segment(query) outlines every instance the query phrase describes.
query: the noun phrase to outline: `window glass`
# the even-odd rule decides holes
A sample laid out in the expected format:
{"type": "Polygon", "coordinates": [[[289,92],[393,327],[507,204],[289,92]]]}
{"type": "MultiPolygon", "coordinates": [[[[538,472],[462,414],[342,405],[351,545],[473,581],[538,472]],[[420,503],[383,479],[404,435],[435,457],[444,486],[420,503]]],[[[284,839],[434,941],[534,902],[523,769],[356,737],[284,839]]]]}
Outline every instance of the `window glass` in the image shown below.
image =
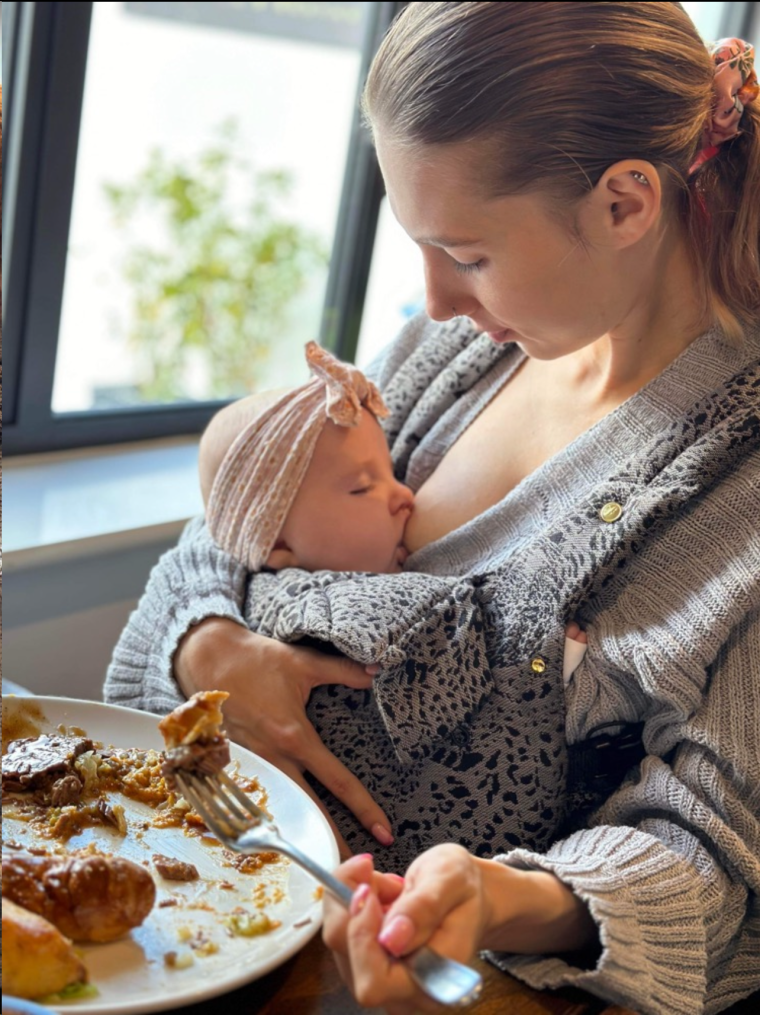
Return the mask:
{"type": "Polygon", "coordinates": [[[720,36],[721,23],[727,6],[726,2],[684,2],[683,6],[692,18],[700,32],[707,42],[715,40],[720,36]]]}
{"type": "Polygon", "coordinates": [[[303,343],[318,333],[355,101],[368,3],[94,3],[52,407],[56,413],[235,397],[252,389],[301,380],[303,343]]]}

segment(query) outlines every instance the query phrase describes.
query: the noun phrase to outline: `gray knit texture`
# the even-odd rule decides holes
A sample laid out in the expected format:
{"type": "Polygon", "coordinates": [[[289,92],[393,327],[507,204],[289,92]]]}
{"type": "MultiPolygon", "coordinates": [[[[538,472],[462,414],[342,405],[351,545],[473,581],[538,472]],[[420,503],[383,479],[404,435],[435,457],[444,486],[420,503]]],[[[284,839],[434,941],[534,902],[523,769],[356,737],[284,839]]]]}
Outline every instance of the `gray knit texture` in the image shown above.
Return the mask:
{"type": "MultiPolygon", "coordinates": [[[[409,558],[408,568],[437,576],[516,572],[521,560],[556,561],[557,585],[566,589],[579,553],[596,552],[607,531],[594,532],[577,510],[604,491],[641,518],[652,517],[652,534],[630,546],[614,579],[563,598],[589,633],[589,650],[566,690],[567,742],[582,740],[599,723],[643,720],[649,757],[583,828],[540,853],[518,848],[502,857],[509,864],[553,871],[587,901],[599,929],[603,950],[595,969],[579,969],[557,957],[498,955],[493,960],[538,988],[577,986],[646,1014],[718,1012],[760,987],[760,448],[760,336],[749,337],[738,349],[711,332],[698,339],[656,379],[536,471],[488,512],[409,558]],[[649,466],[669,440],[683,441],[684,490],[662,494],[649,466]],[[551,552],[545,541],[571,529],[585,537],[551,552]],[[690,497],[687,488],[695,469],[703,476],[698,497],[690,497]],[[715,411],[730,386],[733,416],[715,411]]],[[[522,354],[470,334],[462,321],[443,327],[416,317],[374,371],[392,413],[386,425],[398,474],[417,489],[467,425],[507,380],[522,354]]],[[[106,681],[106,700],[163,713],[182,700],[170,671],[178,641],[191,625],[213,614],[242,622],[248,575],[212,545],[200,521],[194,521],[176,549],[162,558],[119,643],[106,681]]],[[[554,580],[543,566],[537,568],[535,592],[511,604],[510,623],[521,622],[524,666],[535,648],[562,631],[559,615],[546,624],[534,601],[554,580]]]]}

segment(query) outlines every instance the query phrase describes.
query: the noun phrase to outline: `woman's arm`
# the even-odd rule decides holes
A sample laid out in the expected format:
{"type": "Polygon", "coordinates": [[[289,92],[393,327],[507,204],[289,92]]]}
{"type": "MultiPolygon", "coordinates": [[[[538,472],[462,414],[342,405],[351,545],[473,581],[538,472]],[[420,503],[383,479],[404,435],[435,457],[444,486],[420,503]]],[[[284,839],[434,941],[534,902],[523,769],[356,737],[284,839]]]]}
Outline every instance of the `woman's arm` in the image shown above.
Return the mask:
{"type": "Polygon", "coordinates": [[[188,522],[177,546],[163,555],[151,572],[145,591],[117,643],[105,681],[104,698],[107,702],[163,713],[171,710],[184,699],[173,672],[175,653],[184,637],[209,617],[224,618],[229,629],[246,628],[242,612],[247,580],[247,570],[213,544],[201,517],[188,522]]]}

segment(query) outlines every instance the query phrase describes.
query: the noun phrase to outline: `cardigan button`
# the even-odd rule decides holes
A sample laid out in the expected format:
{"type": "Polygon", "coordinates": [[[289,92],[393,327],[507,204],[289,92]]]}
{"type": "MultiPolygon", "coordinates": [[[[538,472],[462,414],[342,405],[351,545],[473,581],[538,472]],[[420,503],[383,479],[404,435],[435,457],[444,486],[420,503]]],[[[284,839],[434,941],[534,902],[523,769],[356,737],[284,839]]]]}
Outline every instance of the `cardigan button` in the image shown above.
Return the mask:
{"type": "Polygon", "coordinates": [[[609,524],[617,522],[623,516],[623,508],[618,502],[609,502],[604,504],[599,513],[601,520],[609,524]]]}
{"type": "Polygon", "coordinates": [[[543,674],[546,670],[546,662],[541,656],[537,656],[532,659],[530,664],[533,672],[537,674],[543,674]]]}

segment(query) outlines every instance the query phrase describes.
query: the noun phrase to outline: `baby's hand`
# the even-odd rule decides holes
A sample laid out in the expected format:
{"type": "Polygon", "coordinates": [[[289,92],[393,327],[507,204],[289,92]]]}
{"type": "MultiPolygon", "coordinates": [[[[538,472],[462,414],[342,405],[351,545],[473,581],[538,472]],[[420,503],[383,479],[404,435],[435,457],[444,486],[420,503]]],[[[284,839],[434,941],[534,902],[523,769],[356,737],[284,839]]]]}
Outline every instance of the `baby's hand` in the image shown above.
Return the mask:
{"type": "Polygon", "coordinates": [[[581,644],[587,644],[588,639],[586,634],[574,620],[566,626],[565,633],[566,637],[581,644]]]}

